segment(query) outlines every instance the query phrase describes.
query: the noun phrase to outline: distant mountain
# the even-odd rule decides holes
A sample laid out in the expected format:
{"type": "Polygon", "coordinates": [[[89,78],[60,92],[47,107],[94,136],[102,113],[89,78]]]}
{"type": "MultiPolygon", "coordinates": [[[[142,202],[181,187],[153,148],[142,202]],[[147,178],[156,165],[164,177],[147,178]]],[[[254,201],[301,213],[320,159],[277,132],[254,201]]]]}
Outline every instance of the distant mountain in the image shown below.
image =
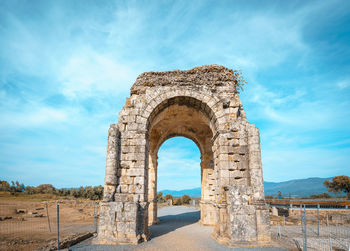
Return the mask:
{"type": "MultiPolygon", "coordinates": [[[[265,181],[264,183],[265,195],[270,195],[277,196],[278,191],[281,191],[282,196],[288,197],[289,195],[293,197],[305,197],[309,196],[313,194],[318,194],[327,192],[327,188],[323,184],[324,181],[333,179],[332,177],[328,178],[318,178],[314,177],[316,178],[299,179],[282,182],[269,182],[265,181]]],[[[194,189],[178,190],[180,191],[172,190],[162,190],[163,195],[170,194],[176,197],[180,197],[186,194],[192,197],[201,197],[201,188],[192,188],[194,189]]]]}
{"type": "Polygon", "coordinates": [[[282,182],[264,182],[265,195],[270,195],[277,196],[278,191],[281,191],[283,197],[284,196],[301,197],[305,197],[309,196],[313,194],[327,193],[327,188],[323,185],[323,181],[330,180],[334,177],[326,178],[322,178],[312,177],[314,178],[300,179],[293,180],[282,182]]]}
{"type": "Polygon", "coordinates": [[[177,191],[175,190],[162,190],[163,195],[170,194],[174,197],[180,197],[185,194],[190,196],[190,197],[194,198],[198,197],[199,199],[201,196],[201,187],[197,188],[182,190],[177,191]]]}

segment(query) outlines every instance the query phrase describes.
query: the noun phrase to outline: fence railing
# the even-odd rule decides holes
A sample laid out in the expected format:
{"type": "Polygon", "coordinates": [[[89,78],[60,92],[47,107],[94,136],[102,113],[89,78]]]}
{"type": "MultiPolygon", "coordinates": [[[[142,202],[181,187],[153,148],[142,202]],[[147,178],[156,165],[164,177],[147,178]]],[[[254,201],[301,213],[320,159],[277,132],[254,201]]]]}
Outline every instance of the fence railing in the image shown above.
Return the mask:
{"type": "Polygon", "coordinates": [[[272,229],[274,232],[277,239],[282,238],[293,239],[300,250],[306,251],[307,250],[327,251],[334,250],[343,250],[350,251],[350,211],[347,205],[338,205],[332,204],[328,206],[325,202],[323,205],[308,202],[310,203],[296,205],[286,203],[284,204],[280,203],[270,204],[272,229]]]}
{"type": "Polygon", "coordinates": [[[99,212],[99,207],[98,202],[90,201],[66,200],[62,201],[34,202],[13,202],[8,201],[0,204],[0,250],[32,250],[49,249],[49,245],[54,245],[59,249],[65,241],[70,240],[83,234],[96,232],[97,226],[97,219],[99,212]]]}

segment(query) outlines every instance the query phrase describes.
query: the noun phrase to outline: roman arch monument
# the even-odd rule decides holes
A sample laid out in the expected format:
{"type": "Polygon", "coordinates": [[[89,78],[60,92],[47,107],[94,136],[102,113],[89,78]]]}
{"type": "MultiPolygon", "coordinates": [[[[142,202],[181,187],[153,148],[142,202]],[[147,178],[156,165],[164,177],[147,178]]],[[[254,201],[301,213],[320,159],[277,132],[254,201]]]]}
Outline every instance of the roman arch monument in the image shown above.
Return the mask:
{"type": "Polygon", "coordinates": [[[96,242],[108,244],[134,244],[148,240],[151,235],[149,225],[157,223],[157,156],[158,150],[164,141],[174,136],[183,136],[195,141],[201,153],[201,195],[200,208],[201,214],[200,223],[204,225],[214,225],[213,237],[219,242],[230,246],[239,245],[254,245],[270,241],[269,212],[264,199],[264,193],[259,132],[257,128],[248,122],[237,92],[238,81],[236,71],[217,65],[199,66],[187,71],[149,72],[139,75],[131,89],[131,93],[119,115],[118,124],[111,124],[108,135],[107,157],[103,200],[100,210],[100,217],[96,242]]]}

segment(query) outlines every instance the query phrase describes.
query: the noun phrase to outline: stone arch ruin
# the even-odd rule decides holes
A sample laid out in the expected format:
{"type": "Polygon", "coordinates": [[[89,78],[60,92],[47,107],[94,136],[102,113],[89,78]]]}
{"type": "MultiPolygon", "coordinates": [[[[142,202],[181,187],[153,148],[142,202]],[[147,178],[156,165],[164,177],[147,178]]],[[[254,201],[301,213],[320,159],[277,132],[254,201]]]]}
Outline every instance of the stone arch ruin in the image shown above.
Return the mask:
{"type": "Polygon", "coordinates": [[[118,124],[111,124],[108,135],[107,158],[103,201],[101,205],[97,243],[116,244],[136,244],[149,238],[151,234],[148,226],[157,223],[156,185],[157,181],[157,157],[158,149],[164,141],[172,137],[183,136],[193,140],[201,151],[201,168],[202,194],[200,203],[201,215],[200,223],[204,225],[214,225],[214,231],[212,235],[218,242],[228,245],[252,245],[270,241],[268,208],[265,203],[261,159],[259,130],[248,122],[232,78],[234,71],[218,65],[210,65],[197,67],[187,71],[151,72],[140,74],[131,89],[131,94],[119,115],[118,124]]]}

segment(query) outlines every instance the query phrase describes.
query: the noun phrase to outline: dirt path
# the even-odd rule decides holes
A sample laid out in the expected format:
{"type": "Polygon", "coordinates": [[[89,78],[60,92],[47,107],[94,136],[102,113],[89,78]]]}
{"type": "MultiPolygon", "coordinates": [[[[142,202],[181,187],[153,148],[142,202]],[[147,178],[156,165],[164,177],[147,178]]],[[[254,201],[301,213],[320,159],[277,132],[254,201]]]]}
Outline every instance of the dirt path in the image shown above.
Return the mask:
{"type": "MultiPolygon", "coordinates": [[[[200,218],[200,213],[198,209],[190,208],[182,206],[174,206],[172,207],[164,207],[158,210],[158,217],[161,222],[157,225],[151,226],[150,230],[152,234],[151,240],[136,246],[126,245],[128,246],[111,246],[91,245],[91,240],[85,242],[70,248],[73,251],[95,251],[104,250],[108,251],[117,250],[192,250],[190,251],[199,250],[217,250],[219,251],[228,249],[225,245],[220,245],[214,240],[210,236],[213,231],[213,227],[209,226],[201,226],[198,222],[200,218]]],[[[281,251],[286,249],[276,248],[237,248],[233,250],[262,250],[281,251]]]]}

